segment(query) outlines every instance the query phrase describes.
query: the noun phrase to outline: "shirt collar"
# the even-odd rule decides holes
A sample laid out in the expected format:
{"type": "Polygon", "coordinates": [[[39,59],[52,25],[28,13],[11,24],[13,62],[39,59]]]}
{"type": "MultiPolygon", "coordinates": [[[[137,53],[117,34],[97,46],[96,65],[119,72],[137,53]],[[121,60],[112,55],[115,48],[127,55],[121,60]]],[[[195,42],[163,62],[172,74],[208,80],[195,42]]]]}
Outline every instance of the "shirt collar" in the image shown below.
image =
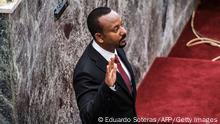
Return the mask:
{"type": "Polygon", "coordinates": [[[99,52],[107,61],[111,60],[109,59],[115,56],[115,53],[117,56],[117,52],[115,49],[114,53],[108,51],[104,49],[93,40],[92,46],[93,46],[95,50],[99,52]]]}

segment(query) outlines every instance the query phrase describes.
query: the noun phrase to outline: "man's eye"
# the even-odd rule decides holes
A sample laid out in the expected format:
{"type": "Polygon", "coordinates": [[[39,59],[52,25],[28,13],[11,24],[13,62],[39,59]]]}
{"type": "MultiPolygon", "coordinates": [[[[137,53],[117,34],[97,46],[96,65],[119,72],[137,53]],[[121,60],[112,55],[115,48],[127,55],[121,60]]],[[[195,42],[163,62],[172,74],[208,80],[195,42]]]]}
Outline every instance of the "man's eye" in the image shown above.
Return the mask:
{"type": "Polygon", "coordinates": [[[117,32],[119,28],[118,26],[114,28],[114,32],[117,32]]]}

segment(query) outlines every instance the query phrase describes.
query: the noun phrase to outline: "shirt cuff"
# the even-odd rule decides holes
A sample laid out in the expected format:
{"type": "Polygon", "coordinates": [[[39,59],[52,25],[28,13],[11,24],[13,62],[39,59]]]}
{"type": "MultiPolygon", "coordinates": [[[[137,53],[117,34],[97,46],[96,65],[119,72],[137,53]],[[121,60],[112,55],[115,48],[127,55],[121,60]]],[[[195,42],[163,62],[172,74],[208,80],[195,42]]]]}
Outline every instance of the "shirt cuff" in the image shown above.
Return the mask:
{"type": "Polygon", "coordinates": [[[115,86],[116,87],[115,83],[114,85],[109,87],[111,90],[116,91],[116,90],[115,86]]]}

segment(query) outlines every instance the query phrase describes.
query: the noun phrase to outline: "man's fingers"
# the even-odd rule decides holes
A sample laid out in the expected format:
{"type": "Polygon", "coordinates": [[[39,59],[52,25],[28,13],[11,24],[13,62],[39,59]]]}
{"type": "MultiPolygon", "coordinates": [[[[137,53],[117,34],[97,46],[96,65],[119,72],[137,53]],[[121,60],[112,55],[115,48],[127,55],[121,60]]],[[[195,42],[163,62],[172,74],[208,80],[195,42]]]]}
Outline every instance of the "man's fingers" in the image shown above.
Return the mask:
{"type": "Polygon", "coordinates": [[[112,64],[109,63],[107,66],[106,71],[107,74],[112,75],[112,73],[116,73],[117,68],[117,64],[114,63],[112,64]]]}
{"type": "Polygon", "coordinates": [[[112,69],[109,70],[109,74],[108,75],[111,80],[117,80],[115,79],[116,77],[117,66],[118,65],[114,64],[112,69]]]}
{"type": "Polygon", "coordinates": [[[117,64],[115,64],[114,59],[115,58],[111,58],[109,62],[108,63],[106,70],[106,73],[111,74],[109,73],[113,73],[113,71],[116,72],[117,68],[117,64]]]}
{"type": "Polygon", "coordinates": [[[116,74],[117,68],[117,64],[113,64],[113,66],[111,70],[110,69],[111,76],[114,74],[116,74]]]}
{"type": "Polygon", "coordinates": [[[113,58],[110,58],[110,61],[108,62],[109,68],[110,70],[114,68],[114,63],[113,58]]]}
{"type": "Polygon", "coordinates": [[[117,64],[114,63],[114,69],[116,73],[117,70],[117,64]]]}
{"type": "Polygon", "coordinates": [[[106,73],[109,74],[109,69],[110,71],[109,66],[110,65],[107,65],[106,69],[106,73]]]}
{"type": "Polygon", "coordinates": [[[109,60],[111,61],[111,65],[114,66],[115,60],[115,58],[113,57],[109,60]]]}
{"type": "Polygon", "coordinates": [[[115,84],[116,78],[117,64],[114,63],[112,59],[111,59],[106,67],[106,75],[105,80],[108,86],[113,86],[115,84]]]}

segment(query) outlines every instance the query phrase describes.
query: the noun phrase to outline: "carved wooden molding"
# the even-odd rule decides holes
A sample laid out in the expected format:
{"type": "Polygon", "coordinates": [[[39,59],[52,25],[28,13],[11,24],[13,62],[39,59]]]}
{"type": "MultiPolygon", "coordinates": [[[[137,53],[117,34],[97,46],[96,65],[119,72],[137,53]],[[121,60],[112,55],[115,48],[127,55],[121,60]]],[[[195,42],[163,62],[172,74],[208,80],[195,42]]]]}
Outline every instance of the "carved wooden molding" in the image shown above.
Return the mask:
{"type": "Polygon", "coordinates": [[[13,13],[14,11],[20,3],[22,1],[20,0],[14,0],[11,2],[7,2],[3,4],[0,5],[0,13],[13,13]]]}

